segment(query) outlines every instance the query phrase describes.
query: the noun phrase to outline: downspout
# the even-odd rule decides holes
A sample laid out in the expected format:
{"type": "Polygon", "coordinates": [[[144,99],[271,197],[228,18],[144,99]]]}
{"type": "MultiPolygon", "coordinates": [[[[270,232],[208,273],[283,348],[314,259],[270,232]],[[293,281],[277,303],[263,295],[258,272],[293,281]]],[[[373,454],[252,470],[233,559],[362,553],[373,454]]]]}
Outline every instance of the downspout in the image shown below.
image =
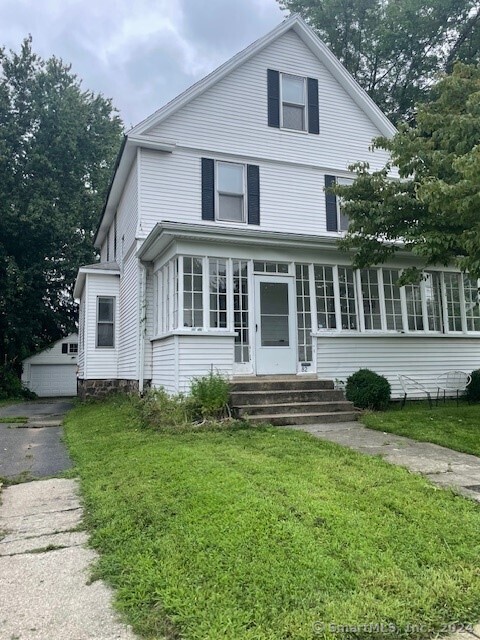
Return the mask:
{"type": "Polygon", "coordinates": [[[139,374],[138,385],[139,395],[143,394],[144,388],[144,377],[145,355],[146,316],[146,284],[147,270],[145,264],[140,261],[140,271],[141,275],[140,288],[140,308],[139,331],[139,374]]]}

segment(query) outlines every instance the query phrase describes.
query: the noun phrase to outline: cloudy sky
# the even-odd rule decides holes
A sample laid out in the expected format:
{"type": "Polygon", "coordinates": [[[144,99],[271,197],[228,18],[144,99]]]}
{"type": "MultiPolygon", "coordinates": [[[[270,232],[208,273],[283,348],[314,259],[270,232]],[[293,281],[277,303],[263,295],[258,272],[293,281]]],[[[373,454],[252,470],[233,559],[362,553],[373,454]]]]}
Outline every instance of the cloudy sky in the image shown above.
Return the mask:
{"type": "Polygon", "coordinates": [[[285,15],[280,9],[276,0],[0,0],[0,46],[17,50],[25,36],[32,34],[34,51],[45,58],[54,54],[72,65],[72,69],[83,81],[83,87],[112,98],[128,129],[243,48],[281,22],[285,15]]]}

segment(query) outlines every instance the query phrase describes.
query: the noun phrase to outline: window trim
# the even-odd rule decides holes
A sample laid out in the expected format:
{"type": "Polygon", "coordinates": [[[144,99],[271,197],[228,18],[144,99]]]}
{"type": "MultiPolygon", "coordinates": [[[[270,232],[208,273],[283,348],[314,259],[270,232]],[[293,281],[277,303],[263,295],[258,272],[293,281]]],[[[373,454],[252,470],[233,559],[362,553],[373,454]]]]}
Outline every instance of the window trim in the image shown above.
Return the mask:
{"type": "Polygon", "coordinates": [[[215,164],[215,221],[233,224],[247,224],[247,201],[248,197],[247,172],[247,164],[239,162],[220,160],[214,160],[215,164]],[[242,196],[243,200],[242,205],[242,220],[231,220],[225,219],[220,216],[220,195],[232,196],[236,196],[240,195],[225,191],[220,191],[219,184],[219,168],[220,164],[228,164],[242,167],[243,177],[243,192],[242,196]]]}
{"type": "Polygon", "coordinates": [[[116,312],[115,308],[116,304],[116,296],[97,296],[96,313],[96,334],[95,349],[115,349],[116,338],[115,333],[115,326],[116,312]],[[99,335],[98,328],[99,324],[112,324],[113,332],[113,336],[112,345],[98,345],[98,339],[99,335]],[[99,320],[99,303],[101,299],[107,299],[112,300],[112,321],[107,321],[109,322],[99,320]]]}
{"type": "Polygon", "coordinates": [[[285,131],[298,133],[309,134],[308,117],[308,100],[307,81],[307,77],[292,73],[286,72],[279,72],[280,78],[279,87],[280,119],[280,129],[285,131]],[[298,103],[284,102],[283,97],[283,76],[290,76],[303,79],[303,94],[304,100],[303,104],[304,114],[304,129],[295,129],[284,126],[283,121],[283,107],[285,103],[288,106],[303,106],[298,103]]]}
{"type": "Polygon", "coordinates": [[[78,353],[78,346],[79,348],[78,342],[74,342],[72,343],[68,343],[68,354],[71,355],[77,355],[78,353]],[[72,347],[76,347],[76,350],[72,350],[72,347]]]}

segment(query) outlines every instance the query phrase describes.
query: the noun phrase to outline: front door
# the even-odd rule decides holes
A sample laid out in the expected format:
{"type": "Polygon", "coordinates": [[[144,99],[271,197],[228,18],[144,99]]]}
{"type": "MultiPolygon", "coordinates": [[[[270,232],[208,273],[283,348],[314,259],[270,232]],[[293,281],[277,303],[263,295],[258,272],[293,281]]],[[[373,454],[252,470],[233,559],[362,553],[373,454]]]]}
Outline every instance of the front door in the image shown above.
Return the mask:
{"type": "Polygon", "coordinates": [[[260,375],[275,374],[289,374],[296,373],[296,342],[294,296],[294,282],[293,278],[278,276],[255,276],[256,355],[256,373],[260,375]]]}

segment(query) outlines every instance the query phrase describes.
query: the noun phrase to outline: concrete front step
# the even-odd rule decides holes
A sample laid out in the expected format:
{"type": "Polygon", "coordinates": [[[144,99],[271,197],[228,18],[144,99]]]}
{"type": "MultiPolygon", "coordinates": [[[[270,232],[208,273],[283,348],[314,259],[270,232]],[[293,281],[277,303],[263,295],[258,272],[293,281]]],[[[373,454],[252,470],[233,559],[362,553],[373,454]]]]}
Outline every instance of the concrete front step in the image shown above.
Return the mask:
{"type": "Polygon", "coordinates": [[[231,393],[231,403],[234,407],[251,405],[286,404],[305,402],[338,402],[344,400],[344,396],[342,390],[326,389],[311,389],[295,388],[297,389],[278,390],[235,391],[231,393]]]}
{"type": "Polygon", "coordinates": [[[276,426],[296,425],[307,424],[321,424],[356,421],[358,414],[354,411],[339,411],[337,412],[287,414],[276,414],[248,415],[248,421],[254,424],[264,423],[276,426]]]}
{"type": "Polygon", "coordinates": [[[255,416],[266,415],[289,415],[294,414],[298,415],[308,413],[332,413],[350,411],[354,410],[352,403],[345,400],[335,402],[316,402],[294,403],[280,403],[274,404],[235,406],[240,416],[249,416],[253,413],[255,416]]]}
{"type": "Polygon", "coordinates": [[[270,377],[240,380],[235,380],[230,383],[232,392],[261,391],[270,391],[293,390],[301,389],[302,390],[334,390],[334,383],[330,380],[321,380],[314,378],[303,378],[299,376],[292,376],[290,377],[279,378],[270,377]]]}

